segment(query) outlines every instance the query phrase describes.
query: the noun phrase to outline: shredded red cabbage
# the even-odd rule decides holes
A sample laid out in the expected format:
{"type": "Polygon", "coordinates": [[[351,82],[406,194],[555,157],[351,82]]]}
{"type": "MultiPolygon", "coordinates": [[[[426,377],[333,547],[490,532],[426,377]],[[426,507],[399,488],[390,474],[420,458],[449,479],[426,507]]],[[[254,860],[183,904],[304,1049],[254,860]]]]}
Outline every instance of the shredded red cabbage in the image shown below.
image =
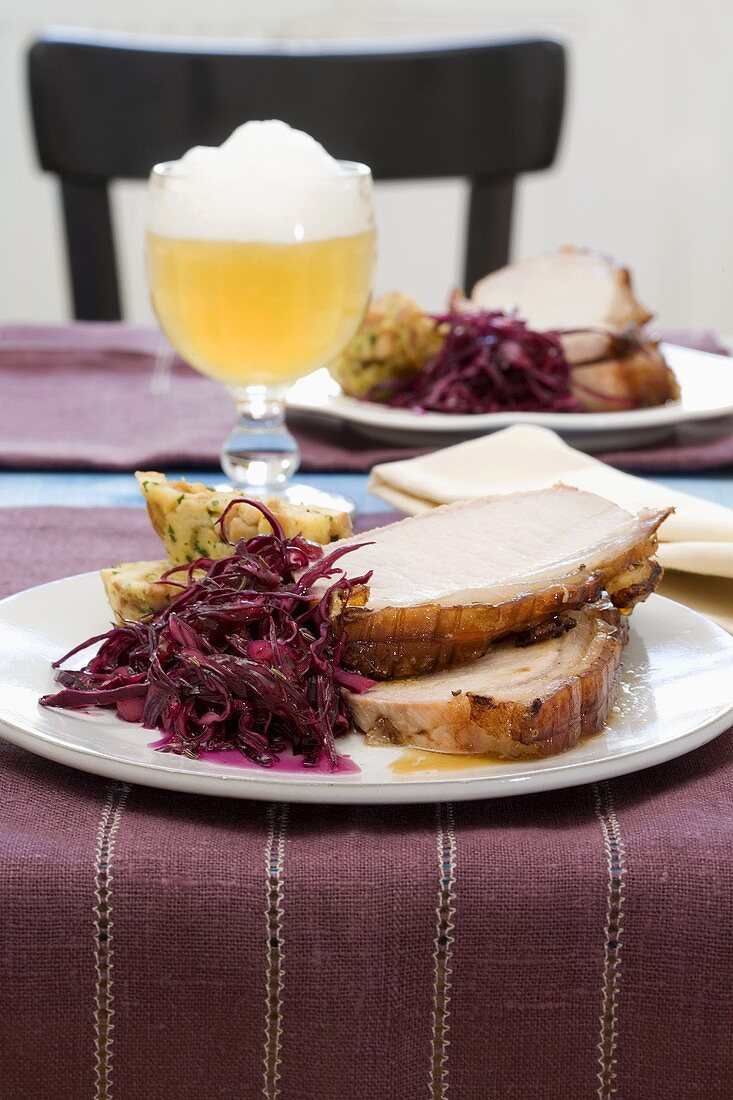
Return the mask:
{"type": "Polygon", "coordinates": [[[163,577],[182,589],[179,595],[151,620],[125,623],[76,647],[53,665],[61,691],[40,698],[43,706],[77,709],[93,706],[115,709],[119,718],[163,732],[158,750],[195,757],[203,750],[235,749],[262,766],[272,766],[287,745],[309,766],[339,767],[335,739],[349,729],[349,719],[340,688],[364,692],[373,682],[340,667],[344,631],[328,615],[332,597],[337,591],[344,603],[353,589],[369,580],[370,574],[350,580],[336,562],[354,546],[337,549],[324,556],[323,548],[298,535],[287,540],[277,519],[259,502],[252,500],[232,501],[217,522],[226,541],[224,521],[233,504],[253,504],[266,516],[274,531],[232,544],[232,556],[217,560],[205,558],[169,570],[163,577]],[[70,657],[101,641],[99,651],[80,671],[61,668],[70,657]],[[323,595],[312,592],[315,581],[337,577],[323,595]]]}
{"type": "Polygon", "coordinates": [[[434,317],[446,335],[441,349],[408,381],[381,385],[372,391],[369,398],[396,407],[407,407],[419,412],[430,411],[458,414],[472,414],[505,411],[533,411],[576,412],[581,408],[571,391],[571,372],[558,337],[553,333],[531,332],[522,319],[496,311],[454,312],[434,317]]]}

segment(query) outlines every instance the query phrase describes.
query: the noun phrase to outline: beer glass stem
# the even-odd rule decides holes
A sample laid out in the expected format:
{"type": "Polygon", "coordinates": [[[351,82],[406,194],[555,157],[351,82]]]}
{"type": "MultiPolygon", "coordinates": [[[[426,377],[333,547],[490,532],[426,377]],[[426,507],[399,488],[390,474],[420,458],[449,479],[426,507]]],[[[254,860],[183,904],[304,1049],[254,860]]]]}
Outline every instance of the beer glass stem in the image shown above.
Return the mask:
{"type": "Polygon", "coordinates": [[[221,466],[238,492],[257,496],[282,492],[298,468],[300,459],[298,445],[285,425],[285,386],[252,385],[230,388],[237,407],[238,419],[235,427],[225,442],[221,454],[221,466]]]}

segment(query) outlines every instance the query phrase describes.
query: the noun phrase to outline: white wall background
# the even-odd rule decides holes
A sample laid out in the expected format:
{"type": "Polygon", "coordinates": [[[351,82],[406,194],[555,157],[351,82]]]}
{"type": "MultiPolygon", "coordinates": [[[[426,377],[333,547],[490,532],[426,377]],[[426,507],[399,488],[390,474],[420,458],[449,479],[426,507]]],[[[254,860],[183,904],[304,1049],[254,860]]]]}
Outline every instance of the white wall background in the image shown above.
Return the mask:
{"type": "MultiPolygon", "coordinates": [[[[244,0],[40,0],[2,0],[0,9],[0,176],[4,184],[0,213],[0,319],[63,319],[68,313],[56,187],[35,165],[30,139],[25,86],[24,51],[38,29],[49,24],[168,34],[247,37],[309,37],[454,36],[467,33],[550,32],[565,38],[571,50],[571,86],[564,140],[557,169],[528,179],[519,190],[514,250],[516,258],[564,243],[588,244],[609,251],[633,267],[641,296],[656,311],[662,324],[705,324],[733,333],[732,263],[733,249],[733,8],[727,0],[612,0],[503,0],[244,0]]],[[[399,286],[436,308],[458,280],[464,195],[459,181],[380,185],[378,196],[380,243],[379,289],[399,286]]],[[[114,193],[128,317],[149,319],[142,264],[142,186],[120,183],[114,193]]]]}

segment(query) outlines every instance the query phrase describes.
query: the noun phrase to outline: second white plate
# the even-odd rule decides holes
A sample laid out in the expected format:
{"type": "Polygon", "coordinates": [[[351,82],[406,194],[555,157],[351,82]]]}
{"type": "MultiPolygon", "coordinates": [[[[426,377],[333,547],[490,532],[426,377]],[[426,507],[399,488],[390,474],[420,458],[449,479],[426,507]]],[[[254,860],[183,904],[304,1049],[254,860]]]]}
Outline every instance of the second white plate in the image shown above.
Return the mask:
{"type": "Polygon", "coordinates": [[[661,349],[680,382],[681,397],[678,402],[660,407],[601,413],[576,413],[510,412],[469,415],[430,413],[417,414],[407,409],[398,409],[347,397],[324,367],[293,385],[287,402],[293,411],[347,422],[362,434],[380,441],[408,446],[439,445],[488,433],[518,423],[528,423],[553,429],[579,449],[591,452],[646,445],[661,440],[677,425],[719,419],[733,414],[733,362],[730,358],[663,343],[661,349]]]}

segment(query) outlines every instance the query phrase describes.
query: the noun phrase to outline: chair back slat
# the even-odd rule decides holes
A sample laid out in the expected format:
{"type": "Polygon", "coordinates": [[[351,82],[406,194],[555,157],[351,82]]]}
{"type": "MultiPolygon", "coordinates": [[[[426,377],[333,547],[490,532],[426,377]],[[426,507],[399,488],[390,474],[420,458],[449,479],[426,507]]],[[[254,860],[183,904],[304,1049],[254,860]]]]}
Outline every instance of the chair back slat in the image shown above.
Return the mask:
{"type": "Polygon", "coordinates": [[[278,46],[183,44],[179,41],[70,34],[43,34],[29,50],[29,80],[37,149],[42,168],[59,176],[64,186],[65,225],[77,316],[120,311],[111,227],[100,192],[113,179],[145,179],[154,163],[175,158],[195,144],[218,144],[240,123],[251,118],[281,118],[315,136],[336,157],[367,162],[378,180],[466,177],[472,184],[466,263],[467,285],[508,259],[512,183],[519,175],[548,167],[554,160],[562,121],[565,84],[565,50],[558,42],[542,39],[479,42],[443,47],[346,48],[284,43],[278,46]],[[100,288],[97,303],[93,287],[85,290],[82,258],[86,249],[93,272],[86,279],[100,288]],[[114,279],[100,281],[99,264],[115,268],[114,279]]]}
{"type": "Polygon", "coordinates": [[[77,320],[115,321],[122,317],[114,236],[107,184],[103,181],[88,181],[62,177],[61,189],[67,244],[67,261],[74,301],[74,314],[77,320]]]}

